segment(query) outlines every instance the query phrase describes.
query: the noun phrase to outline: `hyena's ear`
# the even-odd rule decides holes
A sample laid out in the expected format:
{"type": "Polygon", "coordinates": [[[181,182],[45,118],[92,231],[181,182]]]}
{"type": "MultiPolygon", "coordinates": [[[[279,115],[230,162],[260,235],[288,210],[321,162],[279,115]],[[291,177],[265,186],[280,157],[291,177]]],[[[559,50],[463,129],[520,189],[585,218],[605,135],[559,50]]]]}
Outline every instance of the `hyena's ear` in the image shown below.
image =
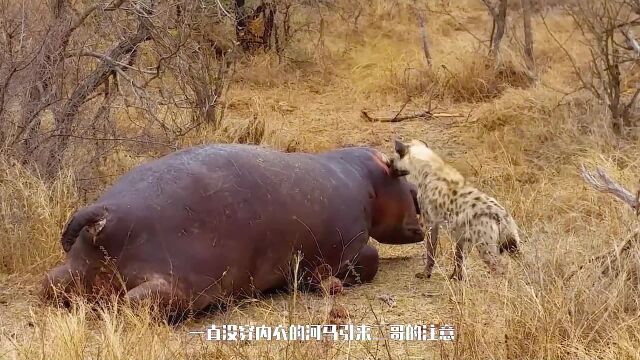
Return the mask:
{"type": "Polygon", "coordinates": [[[400,158],[402,158],[407,154],[408,150],[408,146],[403,143],[397,139],[394,139],[394,149],[400,158]]]}

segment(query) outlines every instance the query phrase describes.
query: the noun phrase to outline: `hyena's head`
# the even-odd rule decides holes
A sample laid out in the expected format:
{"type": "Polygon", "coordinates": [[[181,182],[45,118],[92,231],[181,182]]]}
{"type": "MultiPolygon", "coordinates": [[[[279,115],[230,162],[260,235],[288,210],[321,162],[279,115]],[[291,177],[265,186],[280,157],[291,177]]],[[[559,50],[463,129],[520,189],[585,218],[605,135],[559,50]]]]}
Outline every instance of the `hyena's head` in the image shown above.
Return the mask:
{"type": "Polygon", "coordinates": [[[415,171],[418,167],[423,168],[425,167],[432,168],[441,164],[442,162],[441,158],[429,148],[427,144],[423,141],[415,139],[406,144],[396,139],[394,142],[394,154],[391,160],[391,171],[397,176],[405,176],[415,171]]]}

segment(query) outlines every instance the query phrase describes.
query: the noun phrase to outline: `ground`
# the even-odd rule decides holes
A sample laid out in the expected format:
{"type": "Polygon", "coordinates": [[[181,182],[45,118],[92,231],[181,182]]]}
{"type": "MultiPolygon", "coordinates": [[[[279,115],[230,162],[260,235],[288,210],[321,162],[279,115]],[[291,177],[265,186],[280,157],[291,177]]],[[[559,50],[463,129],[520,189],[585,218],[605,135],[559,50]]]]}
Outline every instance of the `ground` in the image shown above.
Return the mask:
{"type": "MultiPolygon", "coordinates": [[[[577,79],[571,62],[539,18],[534,19],[536,79],[523,76],[516,8],[498,68],[475,37],[487,38],[490,31],[488,13],[479,0],[460,0],[446,9],[435,6],[427,20],[434,65],[427,68],[415,19],[406,1],[373,1],[356,27],[325,14],[328,25],[323,47],[314,41],[296,50],[307,60],[295,63],[260,54],[243,64],[229,93],[225,121],[229,126],[255,119],[265,122],[266,132],[259,142],[267,146],[315,152],[350,145],[369,145],[391,154],[393,137],[422,139],[460,170],[475,186],[493,196],[510,211],[522,229],[522,256],[510,260],[507,275],[491,277],[475,252],[470,254],[466,263],[469,275],[461,284],[447,279],[452,269],[452,242],[443,233],[433,278],[420,280],[413,275],[422,269],[422,245],[382,245],[372,241],[382,256],[379,273],[372,283],[354,287],[335,297],[299,293],[275,295],[234,305],[225,310],[171,328],[151,318],[148,311],[137,310],[115,303],[95,312],[82,304],[71,312],[43,306],[36,297],[43,271],[63,259],[58,236],[70,213],[135,164],[155,155],[120,151],[109,156],[107,183],[99,185],[87,199],[75,187],[81,177],[62,174],[54,184],[46,184],[17,165],[3,161],[0,197],[0,358],[17,359],[179,359],[247,358],[416,359],[431,358],[454,359],[640,359],[639,277],[629,268],[615,276],[606,276],[588,261],[629,237],[637,226],[636,216],[613,198],[589,189],[579,176],[579,165],[600,165],[633,190],[639,169],[637,137],[619,138],[612,134],[606,111],[587,91],[576,91],[577,79]],[[456,327],[456,342],[383,341],[344,343],[322,342],[299,343],[263,342],[213,343],[188,331],[201,331],[211,324],[316,324],[328,322],[330,310],[336,303],[347,308],[351,323],[368,325],[451,323],[456,327]],[[453,117],[418,118],[395,123],[373,123],[362,120],[361,111],[388,116],[406,105],[404,115],[426,110],[431,103],[434,112],[458,115],[453,117]],[[392,297],[393,307],[379,297],[392,297]]],[[[583,43],[571,40],[578,36],[570,18],[557,7],[544,13],[548,28],[587,74],[589,67],[583,43]]],[[[219,135],[206,129],[185,139],[181,146],[219,141],[219,135]]]]}

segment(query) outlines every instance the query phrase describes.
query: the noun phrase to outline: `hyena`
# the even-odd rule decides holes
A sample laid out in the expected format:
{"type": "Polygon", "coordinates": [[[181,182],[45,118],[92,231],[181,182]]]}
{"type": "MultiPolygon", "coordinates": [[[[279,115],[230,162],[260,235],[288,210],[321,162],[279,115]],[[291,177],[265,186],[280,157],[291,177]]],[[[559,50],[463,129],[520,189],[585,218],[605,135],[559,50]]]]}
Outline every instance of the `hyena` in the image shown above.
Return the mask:
{"type": "Polygon", "coordinates": [[[456,243],[455,252],[455,266],[450,278],[462,280],[462,268],[467,245],[475,245],[485,263],[493,273],[500,274],[504,272],[499,255],[504,252],[517,253],[520,240],[517,226],[513,218],[494,198],[467,184],[464,177],[453,167],[448,164],[422,141],[414,140],[407,144],[394,140],[395,153],[390,162],[391,169],[399,176],[408,175],[408,180],[418,187],[418,202],[426,224],[430,227],[430,234],[426,243],[426,263],[424,271],[419,277],[430,277],[434,266],[438,239],[438,227],[446,222],[456,243]]]}

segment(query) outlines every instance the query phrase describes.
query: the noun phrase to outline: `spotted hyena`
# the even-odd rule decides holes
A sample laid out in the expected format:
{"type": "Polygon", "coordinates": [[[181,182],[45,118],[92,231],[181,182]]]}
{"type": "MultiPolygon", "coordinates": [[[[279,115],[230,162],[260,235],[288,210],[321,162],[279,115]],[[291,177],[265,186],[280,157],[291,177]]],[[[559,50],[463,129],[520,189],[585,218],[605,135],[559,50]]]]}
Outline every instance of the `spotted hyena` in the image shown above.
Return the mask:
{"type": "Polygon", "coordinates": [[[408,180],[418,187],[418,202],[427,225],[431,228],[426,247],[426,265],[423,273],[416,275],[420,277],[430,277],[434,265],[438,239],[438,227],[446,221],[456,244],[454,270],[450,277],[459,280],[463,279],[462,269],[466,245],[475,245],[483,260],[493,273],[501,274],[504,270],[499,255],[504,252],[517,253],[519,241],[518,228],[513,218],[494,198],[467,184],[464,177],[453,167],[448,164],[422,141],[414,140],[407,144],[395,140],[395,153],[390,162],[391,168],[400,176],[408,175],[408,180]]]}

